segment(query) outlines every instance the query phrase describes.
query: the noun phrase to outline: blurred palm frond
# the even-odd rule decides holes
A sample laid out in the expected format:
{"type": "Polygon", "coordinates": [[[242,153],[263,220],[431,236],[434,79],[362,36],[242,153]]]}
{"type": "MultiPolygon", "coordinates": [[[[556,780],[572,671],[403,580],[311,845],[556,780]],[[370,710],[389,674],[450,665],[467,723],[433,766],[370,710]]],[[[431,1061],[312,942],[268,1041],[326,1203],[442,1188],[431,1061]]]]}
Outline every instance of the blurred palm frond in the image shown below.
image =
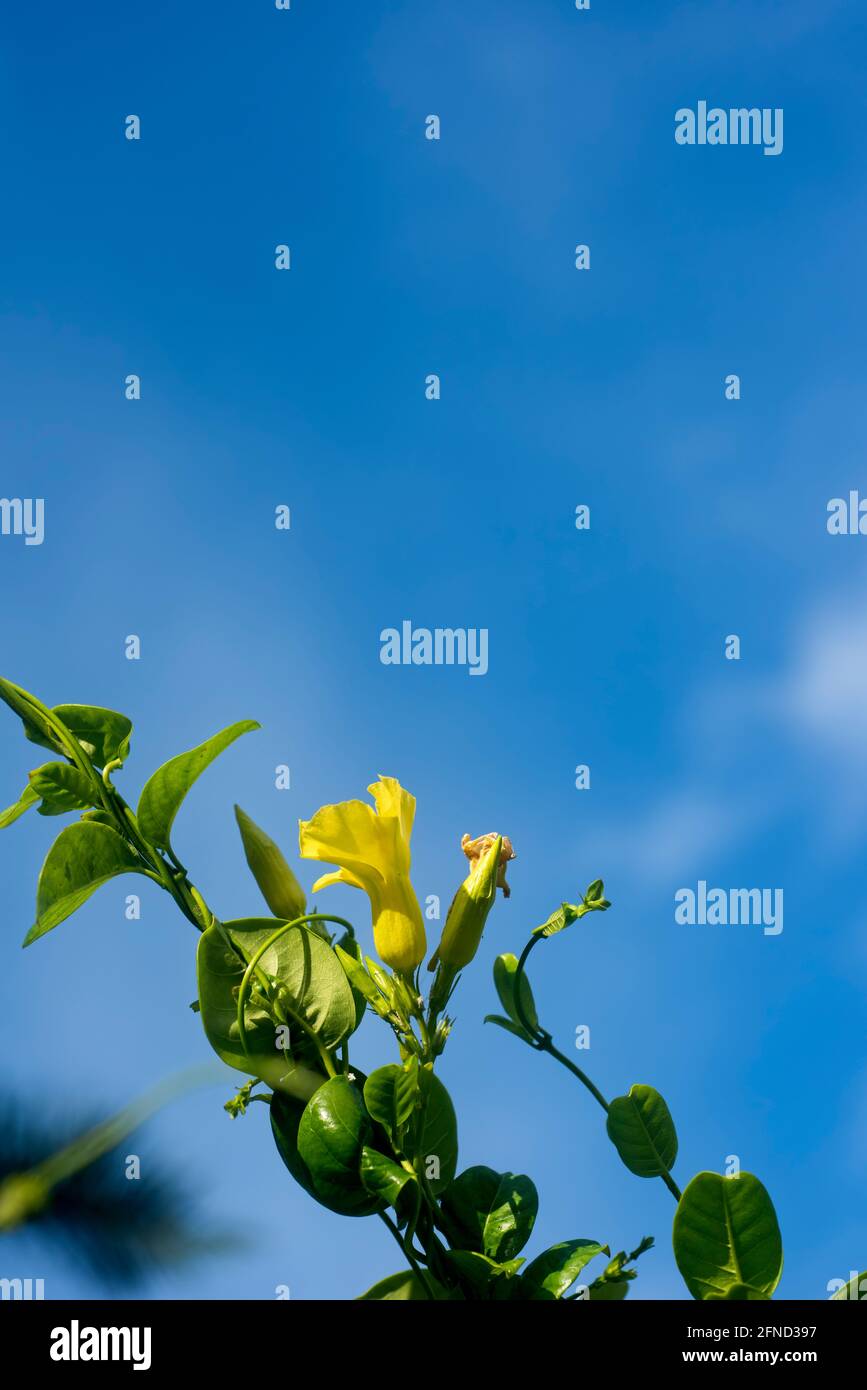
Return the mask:
{"type": "Polygon", "coordinates": [[[0,1234],[26,1225],[28,1233],[56,1244],[91,1275],[109,1285],[132,1285],[169,1266],[232,1247],[237,1241],[224,1235],[204,1235],[195,1201],[183,1181],[150,1158],[141,1177],[126,1177],[126,1154],[120,1146],[143,1117],[133,1108],[106,1122],[79,1115],[75,1119],[48,1116],[43,1101],[33,1093],[18,1095],[0,1093],[0,1234]]]}

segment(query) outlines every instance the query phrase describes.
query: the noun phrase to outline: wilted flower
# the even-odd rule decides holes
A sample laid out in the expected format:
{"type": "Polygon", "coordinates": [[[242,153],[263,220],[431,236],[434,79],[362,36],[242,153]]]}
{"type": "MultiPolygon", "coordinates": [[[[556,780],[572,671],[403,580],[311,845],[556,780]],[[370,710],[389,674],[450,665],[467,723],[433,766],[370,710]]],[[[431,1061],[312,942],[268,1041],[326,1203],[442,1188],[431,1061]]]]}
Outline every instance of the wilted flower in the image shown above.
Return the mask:
{"type": "Polygon", "coordinates": [[[487,918],[495,899],[498,886],[508,898],[510,891],[505,876],[507,863],[515,856],[510,840],[493,832],[472,840],[466,833],[462,838],[461,846],[470,863],[470,873],[459,889],[449,910],[441,941],[429,964],[431,970],[440,964],[454,970],[462,969],[476,954],[487,918]]]}

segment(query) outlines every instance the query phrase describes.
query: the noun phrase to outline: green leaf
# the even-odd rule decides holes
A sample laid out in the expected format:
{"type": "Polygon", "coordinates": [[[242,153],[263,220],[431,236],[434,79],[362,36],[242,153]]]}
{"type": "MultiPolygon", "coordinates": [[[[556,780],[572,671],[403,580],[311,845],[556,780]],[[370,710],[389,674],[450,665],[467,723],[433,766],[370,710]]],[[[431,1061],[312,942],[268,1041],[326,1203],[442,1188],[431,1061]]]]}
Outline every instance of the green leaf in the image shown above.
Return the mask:
{"type": "Polygon", "coordinates": [[[498,1262],[478,1252],[462,1250],[450,1250],[446,1252],[446,1259],[458,1273],[464,1286],[472,1299],[495,1301],[510,1298],[516,1286],[513,1282],[524,1261],[520,1259],[498,1262]]]}
{"type": "Polygon", "coordinates": [[[729,1286],[725,1292],[717,1294],[708,1294],[705,1301],[771,1301],[769,1295],[747,1285],[738,1283],[729,1286]]]}
{"type": "Polygon", "coordinates": [[[604,887],[601,879],[592,883],[583,897],[581,904],[575,905],[564,902],[543,924],[534,929],[533,935],[551,936],[563,930],[591,911],[606,910],[612,905],[603,897],[604,887]]]}
{"type": "Polygon", "coordinates": [[[364,1099],[368,1112],[374,1120],[380,1123],[393,1140],[399,1136],[412,1116],[420,1097],[419,1069],[417,1059],[413,1059],[407,1067],[391,1064],[378,1068],[369,1076],[364,1087],[364,1099]]]}
{"type": "Polygon", "coordinates": [[[607,1131],[627,1168],[636,1175],[643,1177],[657,1177],[671,1169],[678,1151],[677,1135],[668,1107],[662,1096],[654,1088],[640,1084],[631,1086],[628,1096],[615,1098],[610,1104],[607,1121],[607,1131]]]}
{"type": "Polygon", "coordinates": [[[628,1267],[655,1245],[653,1237],[644,1237],[637,1248],[628,1254],[625,1250],[618,1252],[611,1260],[601,1275],[594,1279],[587,1292],[589,1301],[620,1301],[626,1297],[630,1284],[637,1276],[637,1270],[628,1267]]]}
{"type": "MultiPolygon", "coordinates": [[[[417,1276],[411,1271],[405,1271],[387,1277],[377,1283],[359,1297],[356,1301],[429,1301],[427,1293],[417,1276]]],[[[444,1301],[449,1300],[450,1294],[427,1273],[427,1278],[437,1297],[444,1301]]]]}
{"type": "Polygon", "coordinates": [[[421,1103],[422,1120],[415,1154],[409,1156],[421,1158],[430,1189],[436,1194],[444,1190],[453,1180],[457,1168],[458,1150],[457,1123],[454,1107],[446,1087],[432,1071],[421,1069],[418,1075],[421,1103]]]}
{"type": "MultiPolygon", "coordinates": [[[[280,1090],[274,1090],[269,1105],[272,1132],[279,1155],[295,1181],[315,1200],[319,1200],[310,1172],[298,1152],[298,1131],[307,1101],[280,1090]]],[[[321,1077],[318,1084],[325,1084],[321,1077]]]]}
{"type": "Polygon", "coordinates": [[[36,921],[25,938],[24,945],[28,945],[58,925],[84,903],[99,886],[115,876],[128,872],[143,872],[142,862],[116,831],[99,823],[79,821],[69,826],[62,831],[48,853],[39,876],[37,891],[36,921]]]}
{"type": "Polygon", "coordinates": [[[501,1173],[482,1165],[467,1169],[456,1178],[443,1195],[442,1204],[445,1219],[453,1236],[452,1243],[484,1255],[497,1262],[510,1260],[524,1248],[531,1234],[538,1211],[538,1194],[534,1184],[527,1176],[501,1173]]]}
{"type": "Polygon", "coordinates": [[[435,1194],[442,1191],[453,1179],[457,1164],[457,1124],[454,1108],[446,1088],[432,1071],[411,1066],[408,1070],[395,1064],[389,1064],[371,1074],[364,1086],[364,1100],[370,1114],[392,1137],[400,1134],[405,1153],[411,1158],[420,1157],[431,1189],[435,1194]],[[420,1113],[413,1134],[404,1135],[404,1130],[417,1107],[420,1113]]]}
{"type": "MultiPolygon", "coordinates": [[[[494,964],[494,981],[500,1001],[509,1017],[519,1030],[521,1036],[527,1036],[517,1009],[515,984],[518,977],[518,958],[513,954],[506,953],[497,957],[494,964]]],[[[521,971],[518,997],[525,1017],[533,1029],[538,1028],[538,1018],[532,991],[525,971],[521,971]]]]}
{"type": "Polygon", "coordinates": [[[237,1024],[237,994],[250,959],[282,924],[276,919],[244,919],[210,927],[200,938],[197,956],[198,988],[202,1022],[208,1041],[224,1062],[242,1072],[260,1077],[275,1089],[306,1100],[324,1080],[321,1065],[300,1024],[292,1025],[291,1017],[305,1021],[326,1048],[334,1048],[348,1035],[355,1023],[354,1004],[348,982],[330,946],[303,925],[291,927],[262,956],[258,964],[265,975],[281,983],[290,1017],[288,1053],[280,1048],[275,1023],[264,1010],[248,1003],[244,1013],[248,1051],[244,1051],[237,1024]]]}
{"type": "Polygon", "coordinates": [[[234,724],[216,734],[202,744],[169,760],[152,775],[144,786],[138,805],[137,816],[140,830],[148,841],[159,848],[168,849],[173,822],[189,789],[206,768],[241,735],[261,728],[256,721],[245,720],[234,724]]]}
{"type": "Polygon", "coordinates": [[[94,805],[97,794],[89,778],[78,769],[67,763],[54,762],[46,764],[32,772],[29,779],[31,787],[37,796],[46,802],[51,809],[57,813],[89,808],[94,805]]]}
{"type": "MultiPolygon", "coordinates": [[[[282,1160],[292,1176],[309,1195],[318,1200],[317,1195],[310,1172],[298,1152],[298,1131],[307,1101],[279,1090],[274,1090],[269,1105],[272,1132],[278,1152],[282,1160]]],[[[318,1084],[325,1084],[321,1077],[318,1084]]]]}
{"type": "Polygon", "coordinates": [[[618,1280],[604,1279],[600,1278],[589,1285],[586,1297],[590,1301],[622,1301],[628,1294],[630,1281],[625,1278],[618,1280]]]}
{"type": "Polygon", "coordinates": [[[562,1242],[551,1247],[529,1264],[521,1277],[521,1283],[528,1296],[534,1299],[561,1299],[586,1265],[600,1253],[610,1255],[609,1247],[590,1240],[577,1239],[562,1242]]]}
{"type": "MultiPolygon", "coordinates": [[[[279,984],[281,1003],[289,1012],[290,1030],[293,1018],[304,1021],[327,1049],[334,1050],[352,1031],[355,1024],[355,1009],[349,984],[331,946],[315,931],[302,923],[287,928],[259,959],[257,967],[279,984]]],[[[284,925],[277,919],[235,919],[224,924],[225,930],[246,961],[250,961],[262,945],[284,925]]]]}
{"type": "MultiPolygon", "coordinates": [[[[127,717],[113,710],[87,705],[69,704],[56,706],[51,711],[75,737],[90,760],[100,768],[117,759],[125,761],[129,753],[130,739],[133,726],[127,717]]],[[[58,745],[55,737],[25,725],[25,735],[33,742],[45,747],[55,749],[58,745]]]]}
{"type": "Polygon", "coordinates": [[[733,1285],[743,1285],[768,1297],[772,1294],[780,1279],[783,1260],[782,1241],[773,1204],[764,1186],[754,1175],[743,1172],[737,1177],[725,1178],[715,1173],[703,1172],[694,1177],[683,1193],[674,1218],[673,1241],[676,1262],[692,1296],[699,1301],[726,1295],[733,1285]]]}
{"type": "Polygon", "coordinates": [[[525,1041],[529,1041],[529,1035],[520,1026],[501,1016],[497,1015],[486,1015],[483,1021],[486,1023],[492,1023],[525,1041]]]}
{"type": "Polygon", "coordinates": [[[47,717],[47,713],[38,701],[26,691],[4,678],[0,678],[0,698],[21,718],[26,737],[31,741],[56,751],[62,751],[62,747],[47,717]]]}
{"type": "Polygon", "coordinates": [[[831,1296],[831,1301],[842,1300],[867,1301],[867,1273],[862,1272],[851,1279],[831,1296]]]}
{"type": "Polygon", "coordinates": [[[38,803],[39,797],[29,782],[17,801],[0,814],[0,829],[5,828],[13,823],[29,809],[38,803]]]}
{"type": "Polygon", "coordinates": [[[366,1145],[362,1151],[360,1167],[360,1176],[365,1187],[369,1193],[394,1207],[406,1184],[415,1181],[414,1174],[383,1154],[366,1145]]]}
{"type": "Polygon", "coordinates": [[[336,1076],[319,1088],[308,1103],[301,1117],[298,1130],[298,1154],[309,1170],[316,1199],[331,1210],[346,1216],[365,1216],[382,1209],[383,1200],[370,1194],[361,1181],[360,1168],[363,1151],[373,1138],[373,1126],[365,1110],[360,1090],[346,1076],[336,1076]]]}

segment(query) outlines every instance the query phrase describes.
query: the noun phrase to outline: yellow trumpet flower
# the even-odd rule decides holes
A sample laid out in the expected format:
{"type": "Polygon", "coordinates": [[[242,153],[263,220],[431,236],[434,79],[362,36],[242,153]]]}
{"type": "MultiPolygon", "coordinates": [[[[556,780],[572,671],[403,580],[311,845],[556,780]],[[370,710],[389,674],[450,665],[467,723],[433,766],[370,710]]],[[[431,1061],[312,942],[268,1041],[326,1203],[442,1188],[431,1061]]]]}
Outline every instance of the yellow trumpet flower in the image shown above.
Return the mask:
{"type": "Polygon", "coordinates": [[[337,864],[340,868],[319,878],[310,893],[337,882],[365,890],[370,900],[376,950],[381,960],[394,970],[410,976],[426,954],[426,939],[421,910],[410,880],[410,844],[416,801],[395,778],[382,777],[368,788],[376,805],[354,800],[322,807],[309,821],[299,822],[299,844],[301,857],[337,864]]]}

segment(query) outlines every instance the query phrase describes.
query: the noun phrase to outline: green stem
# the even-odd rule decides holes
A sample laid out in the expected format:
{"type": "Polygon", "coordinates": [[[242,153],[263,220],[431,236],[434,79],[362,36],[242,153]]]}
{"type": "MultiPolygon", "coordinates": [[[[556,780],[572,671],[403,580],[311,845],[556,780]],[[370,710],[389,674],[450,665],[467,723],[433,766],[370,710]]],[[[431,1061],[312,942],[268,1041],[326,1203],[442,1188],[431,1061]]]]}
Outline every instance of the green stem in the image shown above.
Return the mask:
{"type": "Polygon", "coordinates": [[[586,1074],[554,1046],[550,1036],[546,1034],[539,1045],[539,1050],[545,1051],[566,1068],[581,1082],[607,1114],[609,1106],[603,1095],[586,1074]]]}
{"type": "Polygon", "coordinates": [[[425,1272],[418,1262],[414,1254],[404,1241],[399,1230],[385,1212],[379,1212],[380,1217],[391,1232],[401,1249],[404,1256],[408,1261],[414,1274],[424,1289],[429,1300],[438,1301],[432,1286],[429,1281],[425,1272]]]}
{"type": "MultiPolygon", "coordinates": [[[[513,997],[517,1015],[522,1026],[532,1041],[530,1045],[549,1054],[580,1081],[607,1114],[609,1105],[602,1093],[582,1070],[554,1046],[552,1036],[538,1025],[533,1026],[527,1017],[522,1006],[520,986],[527,958],[534,946],[545,937],[533,935],[527,943],[519,960],[515,974],[514,993],[513,997]]],[[[667,1169],[659,1175],[678,1203],[682,1192],[667,1169]]]]}
{"type": "MultiPolygon", "coordinates": [[[[240,1039],[244,1052],[249,1055],[246,1025],[244,1014],[247,1001],[252,985],[252,979],[262,957],[282,936],[304,922],[323,921],[346,925],[343,919],[324,914],[308,914],[283,924],[267,938],[248,961],[238,994],[236,1015],[240,1039]]],[[[330,1055],[314,1031],[304,1019],[290,1007],[288,1011],[293,1021],[300,1026],[316,1048],[327,1074],[332,1079],[337,1073],[330,1055]]]]}

